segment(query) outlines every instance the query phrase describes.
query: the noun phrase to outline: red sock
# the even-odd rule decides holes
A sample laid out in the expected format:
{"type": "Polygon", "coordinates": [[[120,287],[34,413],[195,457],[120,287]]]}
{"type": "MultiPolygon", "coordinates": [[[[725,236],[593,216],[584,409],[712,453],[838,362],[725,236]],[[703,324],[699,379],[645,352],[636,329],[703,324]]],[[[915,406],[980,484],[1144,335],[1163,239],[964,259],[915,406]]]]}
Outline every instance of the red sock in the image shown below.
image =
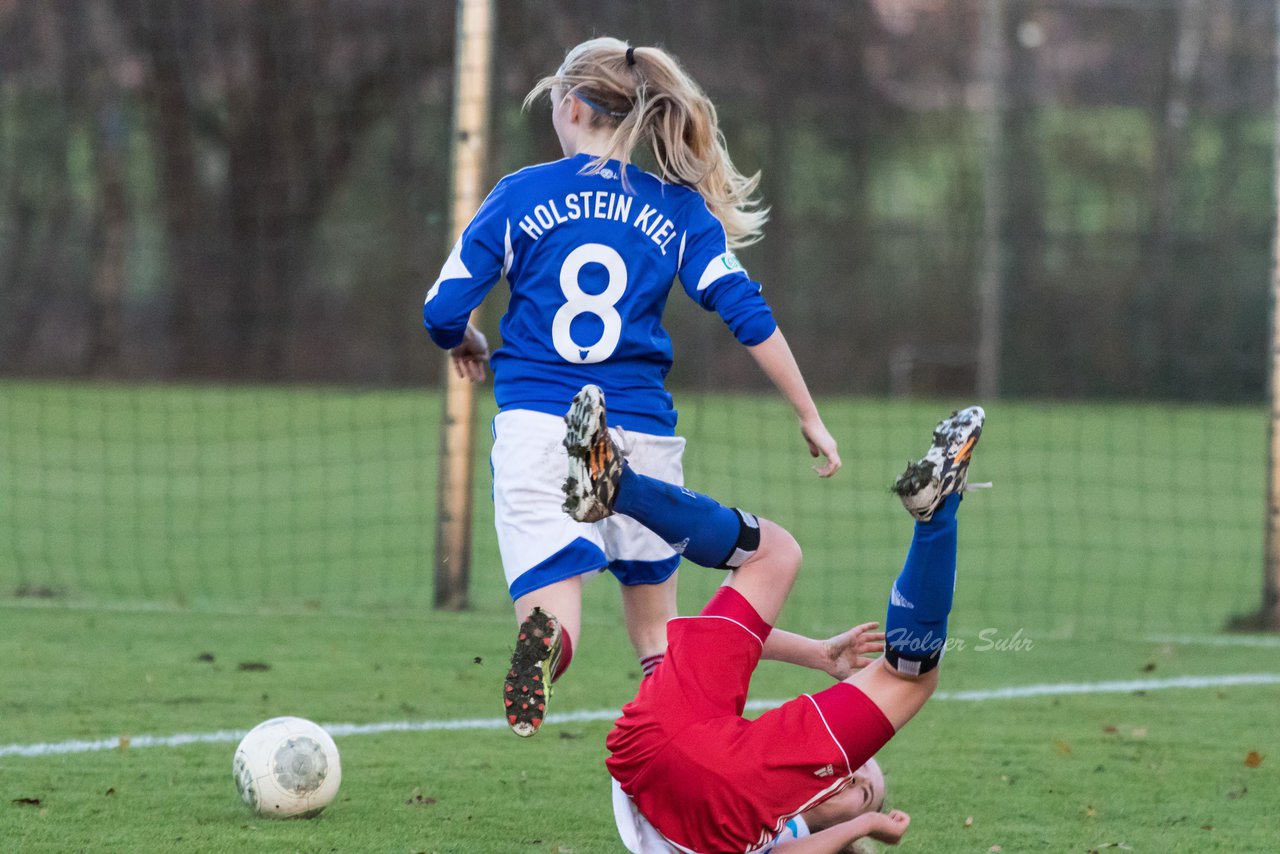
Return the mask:
{"type": "Polygon", "coordinates": [[[653,655],[642,657],[640,661],[644,678],[648,677],[664,659],[664,653],[659,653],[653,655]]]}
{"type": "Polygon", "coordinates": [[[562,631],[560,640],[561,648],[559,659],[551,678],[553,683],[566,671],[572,659],[573,653],[573,647],[571,637],[567,631],[562,631]]]}

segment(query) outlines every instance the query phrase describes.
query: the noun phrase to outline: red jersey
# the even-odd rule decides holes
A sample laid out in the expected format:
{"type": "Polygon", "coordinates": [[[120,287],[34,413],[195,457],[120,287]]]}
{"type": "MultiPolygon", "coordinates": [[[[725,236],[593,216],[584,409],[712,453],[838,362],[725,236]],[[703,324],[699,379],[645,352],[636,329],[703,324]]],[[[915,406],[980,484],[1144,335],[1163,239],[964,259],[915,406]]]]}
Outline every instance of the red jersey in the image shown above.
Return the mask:
{"type": "Polygon", "coordinates": [[[788,820],[826,800],[849,784],[855,771],[890,739],[895,731],[883,714],[859,689],[842,682],[814,695],[803,695],[750,721],[742,717],[751,677],[771,629],[737,591],[723,586],[699,616],[669,621],[667,658],[642,684],[634,700],[626,705],[607,741],[607,768],[653,827],[678,849],[699,854],[760,851],[771,845],[788,820]]]}

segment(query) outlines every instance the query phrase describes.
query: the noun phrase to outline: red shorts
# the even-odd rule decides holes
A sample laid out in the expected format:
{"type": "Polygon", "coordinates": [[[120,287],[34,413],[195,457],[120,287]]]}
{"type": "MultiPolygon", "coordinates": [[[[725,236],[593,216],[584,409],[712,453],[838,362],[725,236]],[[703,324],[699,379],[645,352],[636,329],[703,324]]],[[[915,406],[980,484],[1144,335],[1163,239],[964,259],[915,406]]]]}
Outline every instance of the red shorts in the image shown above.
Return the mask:
{"type": "Polygon", "coordinates": [[[609,771],[652,825],[677,846],[693,852],[750,852],[771,843],[789,818],[815,806],[847,786],[854,772],[895,734],[890,722],[863,692],[842,682],[814,695],[803,695],[751,721],[742,717],[750,681],[771,628],[734,589],[722,586],[698,617],[678,618],[667,623],[668,647],[664,662],[643,682],[635,699],[626,705],[607,741],[609,771]]]}

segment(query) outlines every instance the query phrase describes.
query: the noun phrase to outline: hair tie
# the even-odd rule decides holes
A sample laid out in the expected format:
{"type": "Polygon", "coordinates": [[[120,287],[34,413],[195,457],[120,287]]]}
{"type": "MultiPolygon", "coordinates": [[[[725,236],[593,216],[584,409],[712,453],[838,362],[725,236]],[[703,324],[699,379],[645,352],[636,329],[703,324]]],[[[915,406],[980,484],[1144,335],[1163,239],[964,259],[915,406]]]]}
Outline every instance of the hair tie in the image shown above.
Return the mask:
{"type": "Polygon", "coordinates": [[[635,65],[635,47],[628,47],[626,51],[626,62],[629,67],[635,65]]]}

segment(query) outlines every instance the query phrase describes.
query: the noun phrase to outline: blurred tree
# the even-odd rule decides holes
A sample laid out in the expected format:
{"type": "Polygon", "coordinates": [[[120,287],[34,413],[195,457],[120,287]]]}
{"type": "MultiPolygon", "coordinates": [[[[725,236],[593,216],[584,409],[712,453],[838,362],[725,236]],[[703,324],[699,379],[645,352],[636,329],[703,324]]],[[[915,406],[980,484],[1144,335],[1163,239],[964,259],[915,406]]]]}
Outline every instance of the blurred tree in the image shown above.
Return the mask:
{"type": "Polygon", "coordinates": [[[316,229],[335,191],[344,183],[364,133],[433,68],[450,64],[452,4],[397,2],[393,0],[281,0],[265,4],[243,0],[112,0],[135,46],[148,60],[142,89],[153,139],[171,267],[173,328],[179,373],[244,378],[277,376],[284,369],[284,345],[297,292],[307,282],[316,229]]]}
{"type": "MultiPolygon", "coordinates": [[[[1242,398],[1262,394],[1271,224],[1275,15],[1271,1],[1005,0],[1008,113],[995,117],[978,97],[980,0],[772,0],[634,3],[627,0],[499,0],[492,177],[560,155],[542,104],[522,115],[519,102],[535,80],[556,68],[567,48],[594,34],[610,34],[671,49],[713,97],[737,165],[763,174],[762,196],[773,213],[765,242],[742,253],[749,270],[763,282],[816,388],[829,391],[885,392],[891,354],[973,351],[985,233],[998,232],[1004,291],[1000,312],[1002,391],[1012,395],[1168,395],[1242,398]],[[1003,175],[1001,228],[984,228],[983,162],[1003,175]],[[982,138],[983,126],[1000,128],[998,145],[982,138]]],[[[437,374],[413,310],[444,255],[453,3],[430,0],[0,0],[0,367],[5,373],[430,382],[437,374]]],[[[668,320],[679,351],[674,383],[751,388],[760,376],[685,300],[675,299],[668,320]]],[[[915,391],[959,387],[972,380],[968,366],[960,375],[905,378],[915,391]]]]}

